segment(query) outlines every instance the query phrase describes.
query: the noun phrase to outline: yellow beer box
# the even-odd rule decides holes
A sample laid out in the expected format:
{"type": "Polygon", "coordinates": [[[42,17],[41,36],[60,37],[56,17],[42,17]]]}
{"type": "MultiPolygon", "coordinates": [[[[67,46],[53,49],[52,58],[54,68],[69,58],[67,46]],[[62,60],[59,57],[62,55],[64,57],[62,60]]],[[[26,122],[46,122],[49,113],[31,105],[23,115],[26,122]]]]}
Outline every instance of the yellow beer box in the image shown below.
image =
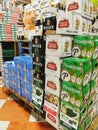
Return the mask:
{"type": "Polygon", "coordinates": [[[87,24],[88,28],[87,26],[87,32],[88,34],[92,34],[92,21],[91,20],[87,20],[87,24]]]}
{"type": "Polygon", "coordinates": [[[82,33],[87,34],[88,24],[87,23],[87,19],[86,18],[82,18],[82,33]]]}
{"type": "Polygon", "coordinates": [[[75,33],[81,34],[82,32],[82,16],[80,14],[74,13],[73,14],[73,21],[72,19],[73,23],[73,30],[72,28],[74,34],[75,33]]]}
{"type": "Polygon", "coordinates": [[[89,1],[89,9],[88,7],[89,16],[92,20],[93,18],[93,3],[89,1]]]}

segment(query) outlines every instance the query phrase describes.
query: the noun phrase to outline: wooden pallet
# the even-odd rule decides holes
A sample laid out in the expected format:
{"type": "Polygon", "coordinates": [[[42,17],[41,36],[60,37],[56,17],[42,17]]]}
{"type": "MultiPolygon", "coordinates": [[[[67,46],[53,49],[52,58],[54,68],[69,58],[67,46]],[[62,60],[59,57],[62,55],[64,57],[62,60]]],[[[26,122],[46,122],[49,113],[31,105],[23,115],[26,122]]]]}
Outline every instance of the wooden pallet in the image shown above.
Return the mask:
{"type": "MultiPolygon", "coordinates": [[[[10,95],[18,101],[23,105],[24,105],[34,110],[34,112],[35,110],[37,114],[45,119],[45,112],[42,110],[41,110],[38,108],[32,103],[28,102],[29,101],[17,93],[13,90],[8,88],[9,92],[10,95]],[[16,96],[16,98],[14,97],[15,96],[16,96]],[[13,97],[12,95],[13,95],[14,95],[13,97]]],[[[4,89],[4,88],[3,87],[3,89],[4,89]]]]}

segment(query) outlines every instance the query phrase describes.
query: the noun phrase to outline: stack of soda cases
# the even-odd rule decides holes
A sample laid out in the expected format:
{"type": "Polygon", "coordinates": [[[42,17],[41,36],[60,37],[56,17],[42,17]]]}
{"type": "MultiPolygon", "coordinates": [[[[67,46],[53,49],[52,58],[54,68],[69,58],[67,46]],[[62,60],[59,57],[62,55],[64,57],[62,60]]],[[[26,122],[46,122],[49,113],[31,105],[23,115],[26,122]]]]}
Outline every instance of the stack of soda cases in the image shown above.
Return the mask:
{"type": "Polygon", "coordinates": [[[98,37],[90,36],[74,36],[73,40],[73,44],[72,51],[73,57],[69,58],[63,59],[63,61],[61,69],[61,77],[62,81],[61,88],[61,94],[60,121],[61,128],[66,129],[66,128],[69,129],[69,128],[74,129],[84,130],[88,128],[91,123],[93,119],[96,115],[97,114],[97,110],[95,105],[96,99],[96,87],[97,87],[96,83],[98,72],[98,55],[97,51],[96,51],[98,47],[98,43],[97,41],[98,37]]]}
{"type": "Polygon", "coordinates": [[[30,102],[32,102],[32,95],[33,89],[32,82],[33,78],[32,71],[32,58],[28,56],[18,56],[20,57],[16,57],[14,58],[15,68],[15,73],[17,77],[16,79],[16,83],[17,81],[20,82],[20,95],[26,99],[30,102]]]}
{"type": "Polygon", "coordinates": [[[15,41],[17,37],[17,25],[5,24],[1,23],[0,26],[0,33],[1,31],[0,36],[0,40],[3,41],[15,41]]]}
{"type": "Polygon", "coordinates": [[[1,72],[1,67],[3,63],[3,59],[2,50],[2,43],[0,43],[0,70],[1,72]]]}

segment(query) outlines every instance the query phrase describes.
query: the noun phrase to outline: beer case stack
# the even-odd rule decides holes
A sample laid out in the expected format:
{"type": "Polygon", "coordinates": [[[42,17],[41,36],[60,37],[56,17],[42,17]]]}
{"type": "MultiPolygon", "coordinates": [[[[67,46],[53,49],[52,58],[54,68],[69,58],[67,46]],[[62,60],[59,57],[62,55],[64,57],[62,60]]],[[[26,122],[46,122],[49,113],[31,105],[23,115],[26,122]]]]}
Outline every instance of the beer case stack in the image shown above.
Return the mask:
{"type": "Polygon", "coordinates": [[[72,41],[72,37],[71,36],[59,35],[47,35],[46,38],[46,53],[45,68],[45,72],[46,76],[45,81],[45,94],[44,105],[44,109],[46,112],[46,120],[51,124],[58,129],[59,117],[59,112],[60,106],[59,108],[60,94],[61,83],[60,79],[61,65],[63,58],[63,57],[67,57],[71,56],[72,41]],[[51,119],[53,118],[54,120],[51,119]]]}
{"type": "Polygon", "coordinates": [[[19,84],[16,84],[16,86],[20,85],[20,95],[26,99],[30,102],[32,102],[33,85],[32,84],[33,80],[32,82],[33,78],[32,71],[32,58],[29,56],[21,56],[17,57],[14,57],[14,61],[15,65],[14,70],[15,78],[16,76],[15,82],[19,84]]]}
{"type": "Polygon", "coordinates": [[[45,81],[45,75],[44,71],[45,65],[45,41],[44,36],[38,35],[37,35],[33,37],[33,46],[32,44],[33,48],[33,89],[34,87],[33,96],[33,101],[32,99],[33,104],[34,104],[39,108],[42,110],[43,108],[43,100],[45,81]]]}
{"type": "Polygon", "coordinates": [[[2,43],[0,43],[0,70],[1,72],[2,63],[3,65],[3,61],[2,48],[2,43]]]}
{"type": "Polygon", "coordinates": [[[17,31],[18,29],[17,24],[20,13],[21,15],[21,10],[20,9],[15,7],[16,8],[12,7],[12,8],[8,10],[10,11],[2,11],[1,13],[0,22],[1,20],[0,27],[0,31],[1,29],[0,33],[1,31],[0,36],[0,40],[3,41],[15,41],[17,38],[17,31]]]}
{"type": "Polygon", "coordinates": [[[3,85],[5,86],[13,91],[19,95],[20,95],[24,98],[29,102],[32,102],[32,98],[33,88],[32,84],[33,80],[32,82],[33,77],[32,72],[32,58],[28,56],[21,56],[17,57],[14,57],[14,61],[10,61],[4,62],[4,65],[2,67],[3,85]]]}

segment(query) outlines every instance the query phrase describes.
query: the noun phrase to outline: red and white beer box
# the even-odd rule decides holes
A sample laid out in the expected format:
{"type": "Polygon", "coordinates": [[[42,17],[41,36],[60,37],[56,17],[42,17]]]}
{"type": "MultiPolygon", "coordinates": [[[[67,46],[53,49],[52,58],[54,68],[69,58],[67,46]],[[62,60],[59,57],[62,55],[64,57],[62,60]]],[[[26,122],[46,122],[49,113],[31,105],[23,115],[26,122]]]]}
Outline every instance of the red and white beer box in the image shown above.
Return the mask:
{"type": "Polygon", "coordinates": [[[47,112],[46,113],[46,121],[48,122],[58,130],[59,117],[57,115],[56,117],[51,114],[47,112]]]}
{"type": "Polygon", "coordinates": [[[51,56],[47,55],[46,57],[45,68],[45,73],[49,75],[55,76],[59,78],[60,78],[61,72],[61,66],[62,60],[58,57],[51,56]]]}
{"type": "Polygon", "coordinates": [[[72,13],[67,13],[59,11],[59,13],[57,15],[57,22],[56,33],[59,34],[65,34],[72,33],[72,25],[73,27],[72,21],[73,23],[72,18],[72,13]]]}
{"type": "Polygon", "coordinates": [[[45,97],[44,102],[44,111],[48,112],[54,116],[56,117],[58,115],[59,111],[59,97],[55,95],[52,93],[46,92],[45,90],[45,94],[44,99],[45,97]]]}
{"type": "Polygon", "coordinates": [[[46,42],[46,54],[54,56],[62,57],[66,57],[71,56],[72,44],[72,37],[70,36],[66,36],[62,35],[64,36],[60,35],[47,35],[46,42]]]}
{"type": "Polygon", "coordinates": [[[61,82],[59,78],[49,75],[46,75],[45,86],[45,91],[52,93],[55,95],[57,95],[59,97],[60,96],[60,92],[61,82]],[[51,77],[52,77],[52,78],[51,79],[51,77]]]}
{"type": "Polygon", "coordinates": [[[66,3],[66,12],[75,12],[84,16],[85,17],[87,17],[87,14],[89,14],[88,11],[89,5],[89,1],[87,0],[67,0],[66,3]]]}

